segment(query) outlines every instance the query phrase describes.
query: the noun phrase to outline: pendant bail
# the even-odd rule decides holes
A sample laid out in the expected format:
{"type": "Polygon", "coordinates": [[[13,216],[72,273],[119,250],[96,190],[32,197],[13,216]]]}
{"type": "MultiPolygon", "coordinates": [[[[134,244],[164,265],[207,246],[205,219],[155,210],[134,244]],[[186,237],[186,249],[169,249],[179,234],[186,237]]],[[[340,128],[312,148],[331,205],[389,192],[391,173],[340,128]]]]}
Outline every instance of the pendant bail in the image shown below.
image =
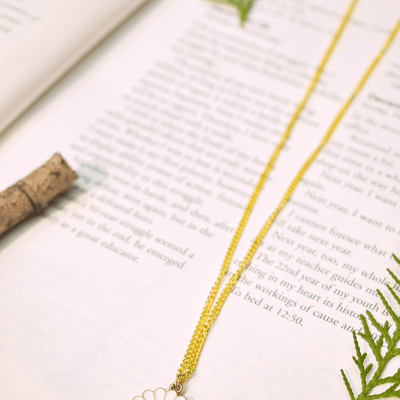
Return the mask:
{"type": "Polygon", "coordinates": [[[169,390],[172,390],[176,392],[178,396],[182,395],[184,391],[184,389],[183,382],[180,382],[180,378],[182,378],[182,375],[180,374],[179,373],[176,377],[175,382],[174,382],[169,386],[169,390]]]}

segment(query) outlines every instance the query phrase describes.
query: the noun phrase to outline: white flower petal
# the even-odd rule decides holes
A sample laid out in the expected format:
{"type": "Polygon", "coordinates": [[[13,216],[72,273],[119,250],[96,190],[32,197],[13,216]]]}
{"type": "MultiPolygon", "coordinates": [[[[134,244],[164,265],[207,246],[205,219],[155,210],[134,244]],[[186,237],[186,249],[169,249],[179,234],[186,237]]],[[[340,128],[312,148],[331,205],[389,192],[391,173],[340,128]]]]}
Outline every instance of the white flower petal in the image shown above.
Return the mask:
{"type": "Polygon", "coordinates": [[[154,392],[149,390],[147,390],[143,393],[142,397],[143,395],[144,400],[155,400],[154,392]]]}
{"type": "Polygon", "coordinates": [[[187,400],[186,397],[182,396],[178,396],[176,392],[172,390],[165,391],[165,389],[161,388],[159,388],[154,391],[148,390],[147,390],[141,395],[143,396],[137,396],[132,399],[135,400],[187,400]]]}
{"type": "Polygon", "coordinates": [[[165,399],[163,400],[176,400],[177,395],[175,391],[169,390],[166,392],[165,399]]]}
{"type": "Polygon", "coordinates": [[[158,388],[154,393],[155,393],[155,400],[164,400],[166,391],[162,388],[158,388]]]}

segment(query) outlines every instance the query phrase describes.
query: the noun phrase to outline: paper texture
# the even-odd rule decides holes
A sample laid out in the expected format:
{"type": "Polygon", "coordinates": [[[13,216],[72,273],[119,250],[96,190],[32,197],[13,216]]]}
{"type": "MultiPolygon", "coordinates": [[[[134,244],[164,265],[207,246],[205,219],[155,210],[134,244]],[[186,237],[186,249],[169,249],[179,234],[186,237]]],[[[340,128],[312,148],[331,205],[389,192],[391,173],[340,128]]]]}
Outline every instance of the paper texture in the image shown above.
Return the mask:
{"type": "MultiPolygon", "coordinates": [[[[1,185],[7,185],[57,148],[80,175],[79,183],[43,217],[33,220],[0,243],[0,307],[1,397],[34,400],[129,399],[149,388],[166,387],[173,381],[209,291],[212,286],[239,218],[258,176],[310,78],[346,7],[346,1],[256,2],[245,28],[241,30],[233,10],[196,0],[163,0],[143,12],[29,113],[3,141],[0,157],[1,185]],[[32,155],[17,153],[20,148],[36,148],[32,155]]],[[[374,291],[391,282],[385,268],[397,268],[389,256],[399,248],[400,147],[398,138],[399,106],[398,60],[400,44],[398,37],[337,128],[333,138],[309,171],[264,240],[252,262],[232,292],[209,335],[195,373],[186,386],[188,400],[201,399],[344,399],[348,397],[339,372],[341,367],[356,381],[351,330],[362,327],[357,315],[369,308],[381,322],[387,318],[374,291]]],[[[275,207],[298,167],[312,150],[375,53],[400,14],[398,2],[385,2],[361,1],[330,62],[261,195],[238,248],[229,274],[234,272],[261,225],[275,207]]]]}
{"type": "Polygon", "coordinates": [[[144,0],[115,0],[111,1],[101,0],[59,0],[55,1],[33,0],[3,0],[0,4],[0,52],[1,56],[0,71],[0,133],[36,99],[124,19],[133,11],[146,1],[144,0]]]}

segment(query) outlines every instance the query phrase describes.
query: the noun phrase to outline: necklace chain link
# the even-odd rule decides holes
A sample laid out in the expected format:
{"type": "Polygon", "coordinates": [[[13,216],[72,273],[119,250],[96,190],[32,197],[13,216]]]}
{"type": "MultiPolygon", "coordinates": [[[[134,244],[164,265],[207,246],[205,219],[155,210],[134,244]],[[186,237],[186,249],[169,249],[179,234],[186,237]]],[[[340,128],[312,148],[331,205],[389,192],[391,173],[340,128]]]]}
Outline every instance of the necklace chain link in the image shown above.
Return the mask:
{"type": "Polygon", "coordinates": [[[268,218],[257,235],[236,272],[227,282],[216,301],[215,300],[222,281],[229,268],[232,257],[254,205],[277,159],[289,137],[292,130],[315,87],[344,29],[348,22],[358,0],[351,0],[339,26],[325,52],[303,97],[292,115],[288,124],[265,167],[254,189],[229,246],[216,281],[210,292],[178,372],[173,387],[180,388],[180,394],[183,390],[183,383],[191,376],[195,369],[201,352],[211,326],[219,314],[226,299],[242,273],[253,257],[259,245],[277,216],[287,203],[297,186],[308,169],[330,138],[335,129],[353,101],[394,39],[400,27],[400,18],[388,36],[384,44],[358,82],[353,91],[340,108],[336,116],[317,146],[303,164],[286,190],[278,205],[268,218]]]}

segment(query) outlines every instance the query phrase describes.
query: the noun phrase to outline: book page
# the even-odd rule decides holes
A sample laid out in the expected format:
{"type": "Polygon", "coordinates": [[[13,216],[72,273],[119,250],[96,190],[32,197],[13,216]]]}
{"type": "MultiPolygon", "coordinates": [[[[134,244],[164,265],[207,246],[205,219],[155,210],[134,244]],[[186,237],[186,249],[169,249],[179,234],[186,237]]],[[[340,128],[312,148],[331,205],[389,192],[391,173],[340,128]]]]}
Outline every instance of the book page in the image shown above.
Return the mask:
{"type": "Polygon", "coordinates": [[[41,11],[42,11],[40,2],[27,0],[19,2],[3,0],[0,6],[1,13],[0,22],[0,29],[2,41],[14,34],[20,29],[26,25],[30,26],[36,23],[41,19],[42,15],[41,11]]]}
{"type": "MultiPolygon", "coordinates": [[[[59,150],[81,177],[68,194],[43,215],[28,222],[0,241],[0,342],[1,362],[0,394],[7,399],[39,400],[128,399],[172,382],[245,205],[264,166],[332,36],[345,9],[346,1],[256,2],[244,29],[239,28],[237,16],[231,9],[196,0],[164,0],[146,9],[56,88],[3,138],[0,157],[0,186],[8,186],[59,150]]],[[[351,331],[361,329],[359,314],[369,310],[382,322],[388,318],[375,290],[388,283],[398,291],[385,268],[397,269],[390,255],[399,248],[400,147],[398,137],[400,83],[398,79],[399,41],[398,37],[335,131],[334,136],[312,166],[266,236],[253,259],[237,283],[210,332],[194,375],[185,386],[188,400],[211,398],[225,400],[250,398],[333,400],[348,398],[339,370],[344,369],[359,392],[357,371],[351,358],[354,353],[351,331]]],[[[228,276],[234,272],[264,221],[273,210],[299,167],[318,142],[400,14],[399,3],[360,0],[354,15],[261,194],[234,257],[228,276]]]]}
{"type": "Polygon", "coordinates": [[[139,7],[145,0],[138,0],[131,1],[123,0],[108,1],[81,0],[55,1],[33,0],[1,0],[0,5],[0,52],[1,56],[0,71],[0,133],[23,111],[82,57],[86,53],[133,11],[139,7]]]}

